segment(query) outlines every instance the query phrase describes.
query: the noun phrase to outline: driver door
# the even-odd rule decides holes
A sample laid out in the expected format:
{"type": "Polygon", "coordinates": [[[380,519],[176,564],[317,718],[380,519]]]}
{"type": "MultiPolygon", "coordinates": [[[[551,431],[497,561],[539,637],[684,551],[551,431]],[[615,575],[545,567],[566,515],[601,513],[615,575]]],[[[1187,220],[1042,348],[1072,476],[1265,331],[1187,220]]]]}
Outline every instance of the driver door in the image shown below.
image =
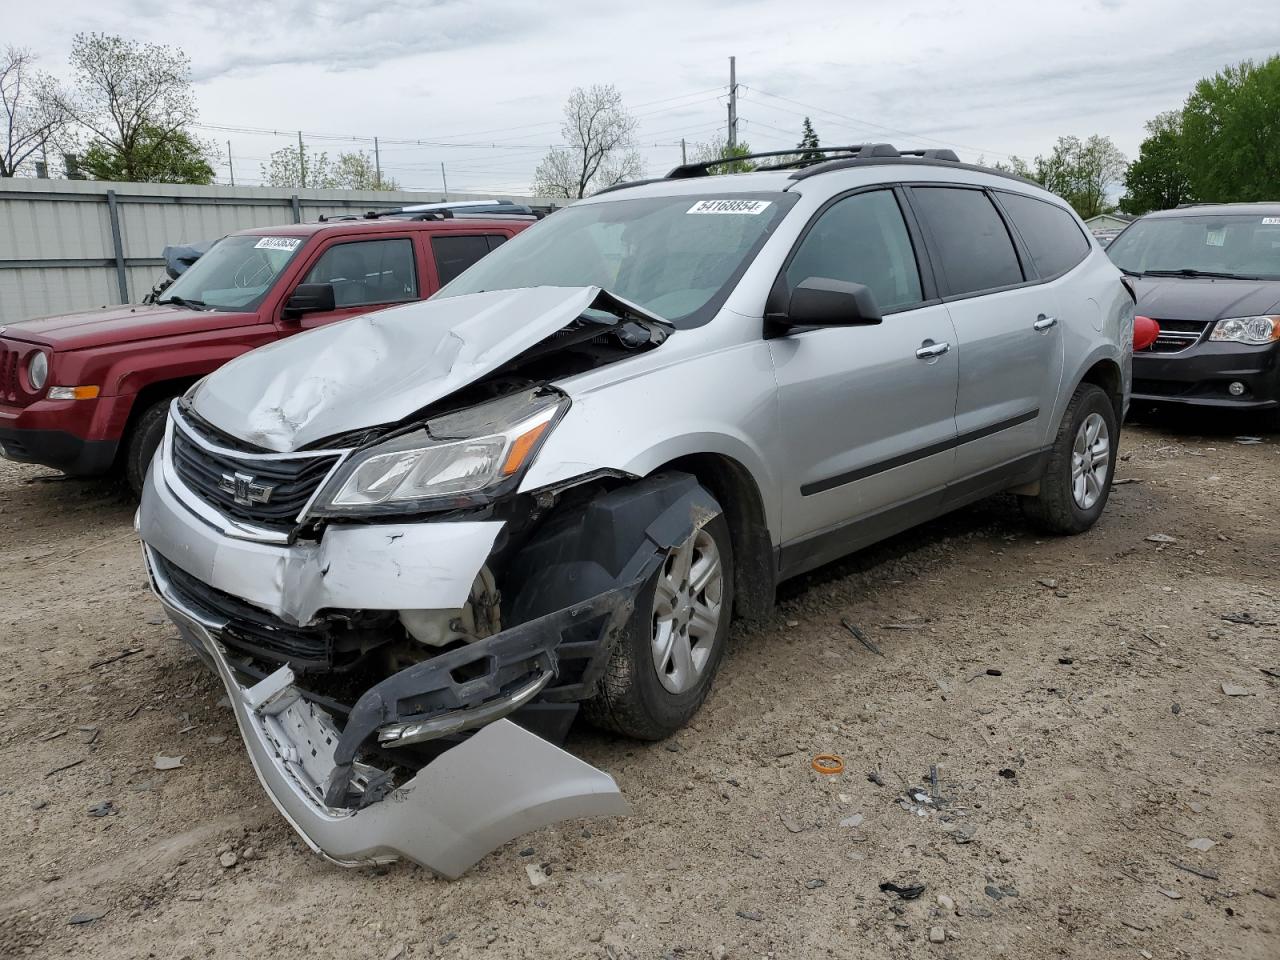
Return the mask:
{"type": "Polygon", "coordinates": [[[327,283],[333,285],[336,310],[308,312],[297,319],[300,329],[309,329],[375,310],[419,299],[420,284],[414,241],[410,236],[381,237],[371,240],[336,240],[323,250],[298,283],[305,284],[327,283]]]}
{"type": "Polygon", "coordinates": [[[944,305],[927,299],[911,233],[894,189],[884,187],[841,197],[820,213],[802,238],[782,276],[788,293],[810,276],[864,284],[871,290],[884,317],[879,325],[798,329],[769,341],[779,392],[780,430],[788,468],[783,491],[783,577],[806,570],[910,525],[940,504],[944,487],[954,473],[958,376],[957,340],[944,305]]]}

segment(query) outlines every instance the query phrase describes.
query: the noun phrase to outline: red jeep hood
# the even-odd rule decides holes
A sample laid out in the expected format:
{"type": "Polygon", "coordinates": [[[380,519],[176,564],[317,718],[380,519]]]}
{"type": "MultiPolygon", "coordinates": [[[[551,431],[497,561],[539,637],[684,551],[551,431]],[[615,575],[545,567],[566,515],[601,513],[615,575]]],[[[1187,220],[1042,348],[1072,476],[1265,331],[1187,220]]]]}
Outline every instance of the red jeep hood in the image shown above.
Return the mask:
{"type": "Polygon", "coordinates": [[[0,333],[6,338],[47,345],[57,350],[70,350],[246,326],[257,322],[257,314],[198,310],[174,306],[148,305],[124,305],[70,314],[45,317],[9,323],[0,322],[0,333]]]}

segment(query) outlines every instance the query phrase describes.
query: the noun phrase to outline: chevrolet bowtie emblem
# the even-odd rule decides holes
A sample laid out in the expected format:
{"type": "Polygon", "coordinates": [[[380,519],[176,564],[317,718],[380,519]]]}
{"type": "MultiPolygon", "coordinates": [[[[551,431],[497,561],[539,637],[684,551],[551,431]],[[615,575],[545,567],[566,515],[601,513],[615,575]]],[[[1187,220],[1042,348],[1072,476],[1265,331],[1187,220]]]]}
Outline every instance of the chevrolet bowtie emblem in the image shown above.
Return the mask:
{"type": "Polygon", "coordinates": [[[231,493],[236,503],[242,505],[265,504],[269,501],[274,490],[274,486],[257,482],[256,478],[252,475],[237,472],[233,474],[222,474],[218,485],[221,490],[231,493]]]}

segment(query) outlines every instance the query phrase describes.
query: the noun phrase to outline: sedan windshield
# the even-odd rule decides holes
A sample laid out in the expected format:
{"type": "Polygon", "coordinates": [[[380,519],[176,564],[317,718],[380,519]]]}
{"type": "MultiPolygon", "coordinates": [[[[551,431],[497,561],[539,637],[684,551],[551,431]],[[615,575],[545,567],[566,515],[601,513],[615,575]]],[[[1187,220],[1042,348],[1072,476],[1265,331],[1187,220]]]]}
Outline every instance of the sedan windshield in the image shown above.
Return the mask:
{"type": "Polygon", "coordinates": [[[443,288],[436,296],[449,297],[492,290],[540,286],[599,286],[681,327],[693,327],[710,320],[796,196],[783,193],[736,193],[718,195],[623,199],[577,205],[559,212],[509,241],[443,288]]]}
{"type": "Polygon", "coordinates": [[[220,240],[169,286],[157,301],[202,309],[229,311],[255,310],[261,302],[279,274],[305,243],[304,238],[275,236],[231,236],[220,240]]]}
{"type": "Polygon", "coordinates": [[[1256,214],[1210,215],[1190,215],[1152,218],[1137,221],[1107,247],[1107,253],[1118,267],[1132,274],[1204,276],[1280,279],[1280,217],[1256,214]]]}

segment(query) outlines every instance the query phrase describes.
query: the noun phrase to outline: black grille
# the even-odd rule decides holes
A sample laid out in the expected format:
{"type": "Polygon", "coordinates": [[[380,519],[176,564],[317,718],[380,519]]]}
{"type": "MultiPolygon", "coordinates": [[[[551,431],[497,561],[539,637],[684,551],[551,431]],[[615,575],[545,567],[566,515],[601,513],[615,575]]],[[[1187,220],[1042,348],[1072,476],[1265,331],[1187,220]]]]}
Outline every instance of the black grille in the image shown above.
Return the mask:
{"type": "Polygon", "coordinates": [[[1211,322],[1170,319],[1157,319],[1161,332],[1153,343],[1139,352],[1144,353],[1178,353],[1197,343],[1203,336],[1211,322]]]}
{"type": "Polygon", "coordinates": [[[18,351],[0,344],[0,401],[16,402],[19,389],[17,368],[18,364],[18,351]]]}
{"type": "MultiPolygon", "coordinates": [[[[176,426],[173,432],[172,460],[175,470],[184,484],[204,501],[231,518],[259,526],[282,531],[292,530],[299,515],[337,461],[337,455],[315,455],[296,458],[274,459],[235,449],[211,450],[188,437],[181,426],[176,426]],[[251,478],[249,488],[237,491],[236,474],[251,478]],[[250,495],[237,500],[237,492],[250,495]],[[264,497],[266,502],[251,502],[264,497]]],[[[230,445],[206,425],[195,425],[187,414],[179,414],[184,425],[221,448],[230,445]]]]}

